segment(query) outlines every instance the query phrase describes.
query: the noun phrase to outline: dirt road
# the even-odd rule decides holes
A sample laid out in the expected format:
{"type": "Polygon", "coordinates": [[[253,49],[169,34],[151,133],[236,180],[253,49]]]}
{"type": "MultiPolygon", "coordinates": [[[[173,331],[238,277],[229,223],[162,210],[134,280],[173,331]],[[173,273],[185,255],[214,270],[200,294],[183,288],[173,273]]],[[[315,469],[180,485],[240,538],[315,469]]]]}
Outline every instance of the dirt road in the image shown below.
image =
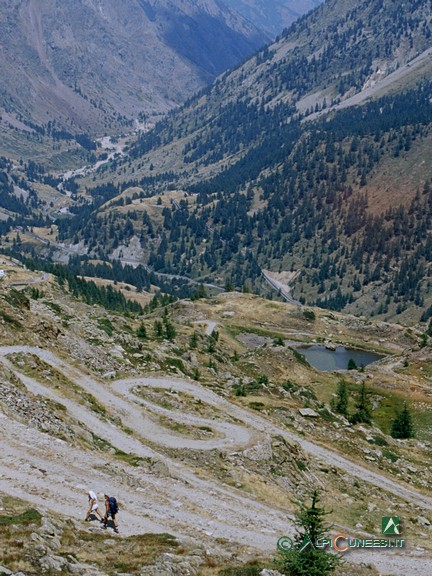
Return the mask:
{"type": "MultiPolygon", "coordinates": [[[[46,350],[24,346],[0,347],[0,361],[17,375],[31,392],[62,403],[71,417],[118,449],[162,464],[162,471],[154,472],[138,467],[128,467],[127,471],[110,456],[86,451],[0,415],[0,490],[37,504],[42,508],[77,518],[76,501],[82,498],[84,515],[86,504],[85,490],[91,488],[100,493],[108,491],[116,495],[123,505],[120,517],[122,534],[168,531],[180,537],[193,538],[212,550],[223,550],[215,539],[223,538],[229,543],[222,548],[234,550],[244,546],[251,550],[273,552],[278,538],[285,534],[293,534],[294,528],[285,511],[262,503],[238,489],[216,480],[201,477],[199,472],[164,455],[163,448],[198,448],[202,450],[237,450],[252,446],[270,435],[281,435],[299,444],[307,453],[353,476],[432,511],[432,498],[400,484],[382,474],[355,463],[331,450],[309,441],[278,426],[261,416],[243,409],[196,382],[172,378],[135,378],[102,383],[46,350]],[[112,413],[121,419],[121,424],[115,424],[92,411],[90,407],[64,395],[61,391],[22,374],[17,366],[8,361],[7,355],[14,353],[34,354],[91,394],[112,413]],[[185,412],[169,410],[136,393],[136,387],[155,389],[168,389],[191,396],[215,411],[215,417],[206,418],[185,412]],[[209,428],[215,432],[209,440],[192,438],[161,425],[158,417],[169,416],[174,421],[184,425],[209,428]]],[[[424,576],[431,574],[428,563],[432,558],[419,553],[401,553],[381,550],[351,553],[351,561],[372,562],[385,573],[424,576]]]]}

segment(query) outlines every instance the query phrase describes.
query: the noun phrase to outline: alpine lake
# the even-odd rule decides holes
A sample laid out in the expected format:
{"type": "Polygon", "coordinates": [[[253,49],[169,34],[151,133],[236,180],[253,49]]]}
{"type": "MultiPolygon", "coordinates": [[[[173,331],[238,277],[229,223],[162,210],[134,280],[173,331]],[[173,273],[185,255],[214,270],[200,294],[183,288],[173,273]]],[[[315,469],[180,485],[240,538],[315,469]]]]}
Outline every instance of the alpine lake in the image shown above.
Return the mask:
{"type": "Polygon", "coordinates": [[[372,352],[356,349],[346,348],[340,345],[334,349],[330,349],[323,345],[296,346],[296,351],[303,355],[309,364],[318,370],[323,371],[345,370],[349,368],[357,368],[364,367],[384,357],[382,355],[372,352]]]}

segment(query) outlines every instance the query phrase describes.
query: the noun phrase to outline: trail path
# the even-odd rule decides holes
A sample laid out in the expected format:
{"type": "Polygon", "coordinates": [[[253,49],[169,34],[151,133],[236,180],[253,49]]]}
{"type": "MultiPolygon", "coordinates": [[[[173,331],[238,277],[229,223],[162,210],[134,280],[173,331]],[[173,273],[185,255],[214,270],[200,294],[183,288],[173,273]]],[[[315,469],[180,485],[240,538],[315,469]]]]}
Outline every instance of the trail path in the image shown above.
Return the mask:
{"type": "MultiPolygon", "coordinates": [[[[109,457],[96,453],[90,453],[19,423],[0,414],[0,490],[31,501],[48,510],[60,511],[69,516],[76,517],[76,500],[82,497],[84,513],[86,503],[84,491],[89,488],[115,493],[122,504],[121,529],[123,534],[168,531],[179,536],[193,537],[212,549],[218,548],[215,538],[225,538],[235,549],[240,543],[254,550],[274,552],[277,539],[283,534],[293,534],[294,528],[285,511],[264,504],[223,482],[201,478],[199,472],[164,455],[162,449],[167,448],[211,450],[242,449],[253,445],[269,435],[280,435],[299,444],[305,452],[356,477],[428,510],[432,510],[432,498],[398,483],[382,474],[355,463],[329,449],[314,443],[232,403],[196,382],[172,378],[134,378],[101,383],[46,350],[25,346],[0,347],[0,361],[15,373],[30,391],[64,404],[70,416],[119,449],[132,454],[162,462],[168,468],[165,474],[152,474],[139,467],[128,467],[127,473],[109,457]],[[13,353],[34,354],[83,388],[122,420],[122,426],[114,424],[91,411],[90,407],[64,396],[60,391],[22,374],[17,366],[8,361],[7,355],[13,353]],[[214,419],[166,409],[136,394],[136,387],[163,388],[187,394],[220,412],[214,419]],[[216,432],[211,439],[195,439],[163,427],[157,419],[161,416],[167,416],[179,423],[192,426],[207,426],[216,432]],[[133,434],[125,432],[125,425],[132,430],[133,434]]],[[[431,573],[429,556],[381,550],[379,554],[373,551],[351,554],[351,561],[372,562],[387,573],[425,576],[431,573]]]]}

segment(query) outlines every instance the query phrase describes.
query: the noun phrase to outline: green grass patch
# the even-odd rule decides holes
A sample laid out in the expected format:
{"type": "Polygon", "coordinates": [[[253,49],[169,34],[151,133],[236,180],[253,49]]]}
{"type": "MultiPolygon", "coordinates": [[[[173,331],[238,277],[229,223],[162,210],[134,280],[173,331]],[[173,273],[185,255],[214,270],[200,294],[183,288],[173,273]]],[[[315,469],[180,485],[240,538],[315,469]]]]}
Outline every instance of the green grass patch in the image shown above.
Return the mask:
{"type": "Polygon", "coordinates": [[[29,509],[24,512],[20,514],[16,515],[0,515],[0,526],[20,525],[41,524],[42,515],[38,511],[34,509],[29,509]]]}
{"type": "Polygon", "coordinates": [[[22,328],[22,324],[17,320],[2,310],[0,310],[0,318],[4,320],[4,322],[5,322],[13,327],[21,330],[22,328]]]}
{"type": "Polygon", "coordinates": [[[310,365],[306,359],[306,357],[295,349],[291,348],[292,351],[295,359],[301,364],[309,367],[310,365]]]}
{"type": "Polygon", "coordinates": [[[30,309],[30,302],[26,295],[22,292],[12,288],[5,296],[5,300],[12,306],[19,309],[30,309]]]}
{"type": "Polygon", "coordinates": [[[145,459],[136,455],[128,453],[125,453],[124,451],[117,449],[115,449],[115,457],[121,461],[126,463],[134,467],[138,467],[142,465],[145,461],[145,459]]]}
{"type": "MultiPolygon", "coordinates": [[[[372,417],[373,423],[385,434],[390,434],[392,424],[397,415],[402,409],[406,398],[400,394],[391,394],[380,389],[379,394],[383,397],[379,405],[372,413],[372,417]]],[[[432,442],[432,404],[429,409],[426,405],[413,403],[408,403],[408,407],[411,415],[416,438],[422,441],[432,442]]],[[[371,388],[372,393],[379,390],[371,388]]]]}
{"type": "Polygon", "coordinates": [[[142,567],[154,564],[159,556],[165,553],[172,553],[181,554],[182,552],[176,539],[173,535],[166,533],[137,535],[119,538],[107,537],[107,533],[103,531],[97,532],[77,531],[72,522],[68,522],[61,538],[61,548],[58,553],[62,555],[70,554],[72,550],[77,561],[97,566],[103,573],[112,576],[119,573],[139,574],[142,567]]]}
{"type": "Polygon", "coordinates": [[[59,316],[60,316],[64,313],[63,312],[60,306],[56,303],[50,301],[44,300],[43,303],[44,304],[49,308],[56,314],[59,316]]]}
{"type": "Polygon", "coordinates": [[[176,368],[183,372],[185,371],[185,369],[183,361],[179,358],[176,358],[168,357],[165,359],[165,363],[167,366],[176,368]]]}
{"type": "Polygon", "coordinates": [[[254,401],[249,403],[249,407],[255,410],[257,410],[259,411],[264,409],[265,408],[265,404],[261,402],[254,401]]]}
{"type": "Polygon", "coordinates": [[[105,332],[108,336],[112,336],[115,330],[114,326],[108,318],[99,318],[97,321],[98,327],[105,332]]]}
{"type": "Polygon", "coordinates": [[[388,443],[386,439],[381,436],[377,435],[373,435],[371,439],[367,441],[372,444],[374,444],[380,446],[388,446],[388,443]]]}
{"type": "Polygon", "coordinates": [[[383,457],[384,457],[388,459],[392,462],[394,463],[395,462],[399,459],[399,456],[393,452],[387,449],[385,449],[382,451],[383,457]]]}
{"type": "Polygon", "coordinates": [[[242,384],[240,385],[235,385],[233,388],[233,389],[235,396],[241,397],[245,397],[247,395],[247,391],[246,387],[242,384]]]}
{"type": "Polygon", "coordinates": [[[219,576],[259,576],[260,572],[262,571],[263,567],[255,566],[246,566],[242,567],[237,567],[225,568],[218,572],[219,576]]]}
{"type": "Polygon", "coordinates": [[[109,442],[104,439],[93,433],[92,434],[92,440],[96,447],[102,450],[108,450],[113,449],[113,447],[109,442]]]}
{"type": "Polygon", "coordinates": [[[81,394],[82,397],[90,407],[91,410],[96,413],[105,417],[108,417],[108,414],[106,408],[97,401],[95,397],[91,394],[83,391],[81,394]]]}
{"type": "Polygon", "coordinates": [[[290,380],[287,380],[286,382],[282,384],[282,388],[286,391],[291,393],[292,392],[297,392],[295,391],[299,390],[299,386],[297,384],[290,380]]]}
{"type": "Polygon", "coordinates": [[[333,422],[337,420],[333,414],[324,406],[319,408],[318,407],[317,411],[323,419],[329,422],[333,422]]]}

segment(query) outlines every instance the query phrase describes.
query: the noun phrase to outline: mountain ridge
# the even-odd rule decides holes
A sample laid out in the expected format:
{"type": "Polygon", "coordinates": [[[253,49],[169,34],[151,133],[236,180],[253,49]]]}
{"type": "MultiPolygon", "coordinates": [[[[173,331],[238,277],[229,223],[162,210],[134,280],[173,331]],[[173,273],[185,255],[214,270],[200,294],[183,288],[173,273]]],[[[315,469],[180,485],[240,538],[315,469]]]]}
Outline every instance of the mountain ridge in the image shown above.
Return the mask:
{"type": "Polygon", "coordinates": [[[2,4],[0,25],[3,30],[2,47],[8,57],[1,64],[2,77],[9,80],[3,87],[0,104],[6,113],[17,113],[28,121],[44,124],[50,119],[79,131],[90,132],[95,129],[108,129],[110,123],[115,126],[144,114],[164,112],[175,106],[226,68],[236,64],[265,42],[266,37],[235,12],[211,0],[202,0],[198,3],[187,0],[164,0],[160,2],[143,2],[136,0],[120,6],[111,0],[74,3],[51,0],[46,4],[26,0],[18,4],[9,1],[2,4]]]}

